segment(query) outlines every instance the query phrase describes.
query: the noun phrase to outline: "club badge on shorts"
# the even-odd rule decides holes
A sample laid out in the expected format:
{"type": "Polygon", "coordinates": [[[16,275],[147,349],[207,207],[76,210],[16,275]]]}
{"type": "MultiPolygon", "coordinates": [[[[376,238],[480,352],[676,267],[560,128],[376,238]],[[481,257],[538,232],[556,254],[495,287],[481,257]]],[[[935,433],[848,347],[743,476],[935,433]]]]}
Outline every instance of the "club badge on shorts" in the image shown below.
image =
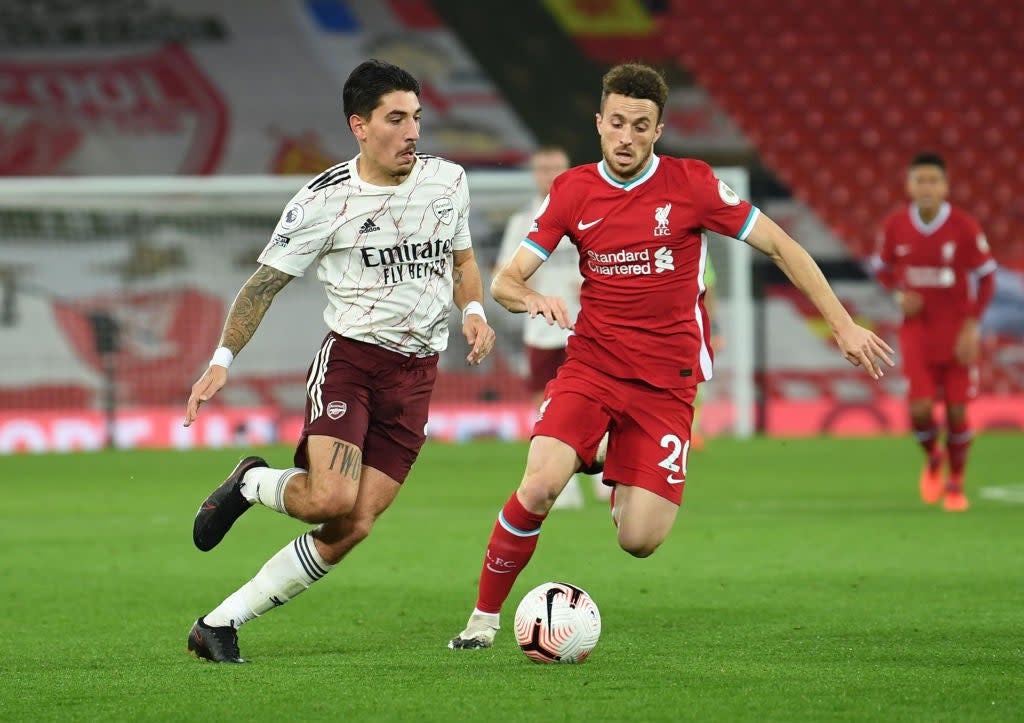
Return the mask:
{"type": "Polygon", "coordinates": [[[326,410],[328,417],[334,420],[338,419],[345,415],[347,411],[347,404],[342,401],[332,401],[327,406],[326,410]]]}

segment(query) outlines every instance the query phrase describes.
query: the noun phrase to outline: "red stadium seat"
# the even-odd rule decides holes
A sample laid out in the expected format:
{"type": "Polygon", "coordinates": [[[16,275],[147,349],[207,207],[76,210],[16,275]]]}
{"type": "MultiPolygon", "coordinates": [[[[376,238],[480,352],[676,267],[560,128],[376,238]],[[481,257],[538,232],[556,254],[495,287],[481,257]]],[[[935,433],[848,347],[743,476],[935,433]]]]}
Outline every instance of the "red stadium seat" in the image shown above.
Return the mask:
{"type": "Polygon", "coordinates": [[[1009,219],[1015,212],[1015,191],[1024,181],[1024,110],[1019,101],[1024,91],[1024,6],[999,0],[946,0],[940,13],[926,0],[866,0],[854,7],[844,0],[789,0],[763,7],[756,34],[751,33],[749,15],[743,3],[674,1],[665,19],[672,49],[732,115],[799,198],[807,199],[852,248],[862,245],[847,235],[849,229],[880,222],[868,214],[882,214],[902,200],[900,173],[912,155],[930,146],[948,157],[958,193],[975,202],[997,256],[1022,242],[1012,236],[1009,219]],[[761,87],[784,104],[744,95],[743,89],[761,87]],[[838,180],[845,182],[830,194],[816,186],[838,180]],[[739,77],[721,68],[744,69],[739,77]]]}

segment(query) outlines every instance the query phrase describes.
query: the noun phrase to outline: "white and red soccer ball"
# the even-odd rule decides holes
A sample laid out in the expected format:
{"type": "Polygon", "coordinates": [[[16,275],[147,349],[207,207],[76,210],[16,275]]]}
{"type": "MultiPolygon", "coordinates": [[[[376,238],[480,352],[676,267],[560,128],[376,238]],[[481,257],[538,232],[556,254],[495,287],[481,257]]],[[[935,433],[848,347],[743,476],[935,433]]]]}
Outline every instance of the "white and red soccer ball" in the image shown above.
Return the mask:
{"type": "Polygon", "coordinates": [[[535,588],[525,595],[517,608],[515,616],[515,634],[520,647],[529,658],[538,663],[582,663],[597,645],[601,631],[601,619],[597,606],[587,592],[569,583],[547,582],[535,588]]]}

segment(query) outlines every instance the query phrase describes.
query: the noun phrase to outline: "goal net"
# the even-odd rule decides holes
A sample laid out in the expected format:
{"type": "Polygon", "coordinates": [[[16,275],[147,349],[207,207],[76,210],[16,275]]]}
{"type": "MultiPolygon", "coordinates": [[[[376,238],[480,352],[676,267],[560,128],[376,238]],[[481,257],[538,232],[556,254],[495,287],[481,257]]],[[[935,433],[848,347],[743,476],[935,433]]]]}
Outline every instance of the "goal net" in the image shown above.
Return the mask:
{"type": "MultiPolygon", "coordinates": [[[[0,180],[0,451],[88,448],[103,446],[182,446],[292,440],[301,417],[307,366],[325,331],[321,315],[326,300],[314,273],[295,280],[277,297],[260,328],[231,369],[231,380],[201,417],[200,430],[181,428],[181,412],[192,382],[201,374],[218,341],[225,314],[240,286],[250,276],[287,200],[309,179],[283,176],[139,177],[24,178],[0,180]]],[[[526,366],[522,345],[522,316],[508,314],[488,298],[484,305],[499,337],[495,355],[478,368],[465,366],[465,345],[454,313],[448,352],[443,353],[431,413],[430,434],[451,440],[486,435],[512,439],[528,434],[533,414],[523,380],[526,366]]],[[[711,238],[709,244],[718,274],[719,326],[726,341],[705,396],[705,432],[747,435],[753,430],[753,353],[748,246],[735,241],[711,238]]],[[[529,202],[533,184],[527,171],[477,171],[469,173],[474,247],[486,285],[490,279],[506,219],[529,202]]],[[[745,173],[721,168],[721,176],[741,195],[747,194],[745,173]]]]}

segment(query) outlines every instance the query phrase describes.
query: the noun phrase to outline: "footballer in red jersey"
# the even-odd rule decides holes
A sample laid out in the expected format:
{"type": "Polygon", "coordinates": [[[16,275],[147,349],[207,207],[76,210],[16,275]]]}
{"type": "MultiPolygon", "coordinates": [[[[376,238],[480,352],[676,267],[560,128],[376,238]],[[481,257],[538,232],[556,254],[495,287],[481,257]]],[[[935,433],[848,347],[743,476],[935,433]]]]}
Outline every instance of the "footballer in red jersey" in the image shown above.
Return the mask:
{"type": "Polygon", "coordinates": [[[604,480],[615,484],[611,504],[620,547],[637,558],[651,555],[671,531],[682,499],[696,386],[713,375],[709,320],[703,302],[708,229],[741,239],[771,257],[806,295],[825,318],[844,356],[877,379],[892,350],[873,333],[856,325],[835,296],[814,260],[773,221],[735,194],[704,162],[655,155],[654,142],[660,137],[667,86],[658,71],[639,63],[614,66],[605,76],[596,121],[603,160],[567,171],[556,179],[527,239],[492,281],[491,295],[507,309],[575,330],[567,346],[567,359],[547,387],[528,455],[523,481],[498,514],[484,557],[476,606],[465,629],[448,644],[455,649],[490,647],[499,625],[499,612],[515,580],[532,555],[550,506],[576,470],[592,467],[603,436],[608,435],[604,480]],[[563,299],[538,293],[526,283],[564,236],[578,248],[583,281],[578,318],[573,326],[563,299]]]}
{"type": "Polygon", "coordinates": [[[656,388],[689,388],[712,377],[712,360],[709,319],[703,304],[704,276],[708,251],[704,229],[745,240],[761,212],[715,177],[709,165],[698,160],[661,157],[652,153],[638,176],[626,184],[613,177],[604,161],[571,169],[557,178],[523,246],[544,262],[565,233],[578,248],[583,281],[580,310],[566,354],[617,378],[642,381],[656,388]]]}
{"type": "Polygon", "coordinates": [[[883,225],[876,265],[880,282],[895,293],[904,315],[899,335],[904,373],[907,379],[911,420],[915,433],[928,457],[919,482],[921,497],[930,504],[943,500],[946,510],[961,511],[968,506],[963,491],[963,477],[971,435],[966,416],[966,404],[976,391],[976,361],[979,350],[978,321],[993,296],[995,263],[979,223],[969,214],[947,202],[948,186],[944,160],[935,154],[922,153],[910,163],[907,189],[913,203],[889,216],[883,225]],[[938,432],[933,412],[935,400],[941,398],[946,404],[946,452],[937,443],[938,432]],[[949,478],[942,480],[942,462],[948,456],[949,478]]]}

